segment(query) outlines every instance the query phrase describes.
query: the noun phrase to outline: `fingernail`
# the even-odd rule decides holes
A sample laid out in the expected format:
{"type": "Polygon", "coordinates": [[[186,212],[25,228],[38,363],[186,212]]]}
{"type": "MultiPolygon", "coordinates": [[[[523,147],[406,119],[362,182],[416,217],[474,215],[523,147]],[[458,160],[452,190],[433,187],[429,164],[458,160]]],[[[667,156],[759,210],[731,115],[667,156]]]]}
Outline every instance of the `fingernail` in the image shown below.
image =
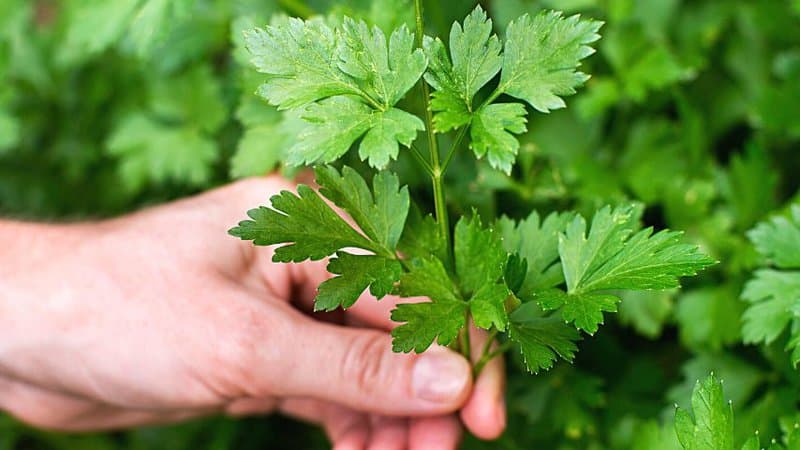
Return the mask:
{"type": "Polygon", "coordinates": [[[461,396],[469,382],[469,366],[464,358],[452,352],[432,350],[425,353],[418,358],[413,368],[412,381],[414,392],[417,397],[431,402],[451,402],[461,396]]]}

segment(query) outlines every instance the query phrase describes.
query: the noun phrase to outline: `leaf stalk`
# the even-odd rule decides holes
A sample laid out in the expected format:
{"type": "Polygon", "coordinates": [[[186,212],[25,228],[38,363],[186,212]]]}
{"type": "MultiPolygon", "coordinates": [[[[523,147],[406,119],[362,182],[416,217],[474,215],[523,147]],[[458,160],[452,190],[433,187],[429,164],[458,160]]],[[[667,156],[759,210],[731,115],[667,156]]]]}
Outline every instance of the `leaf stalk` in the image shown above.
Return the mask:
{"type": "MultiPolygon", "coordinates": [[[[441,165],[438,144],[433,127],[433,118],[430,103],[430,90],[424,79],[420,82],[424,105],[424,118],[430,156],[430,163],[436,220],[439,227],[440,238],[444,241],[448,262],[452,257],[452,251],[450,243],[450,231],[443,180],[444,171],[441,165]]],[[[416,26],[415,33],[416,44],[419,49],[423,47],[424,26],[422,0],[414,0],[416,26]]]]}

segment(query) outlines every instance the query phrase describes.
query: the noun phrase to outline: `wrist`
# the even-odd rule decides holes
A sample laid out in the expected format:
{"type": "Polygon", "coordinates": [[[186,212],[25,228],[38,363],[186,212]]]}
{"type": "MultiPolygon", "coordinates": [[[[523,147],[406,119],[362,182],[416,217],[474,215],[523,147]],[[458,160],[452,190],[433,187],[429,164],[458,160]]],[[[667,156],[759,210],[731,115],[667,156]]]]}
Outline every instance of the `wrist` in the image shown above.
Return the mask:
{"type": "Polygon", "coordinates": [[[71,303],[70,291],[65,284],[70,272],[78,269],[81,263],[75,257],[86,243],[88,235],[93,233],[91,224],[53,224],[0,221],[0,293],[0,374],[14,372],[12,368],[24,359],[23,354],[29,351],[43,351],[46,343],[55,340],[54,331],[58,333],[57,319],[58,303],[71,303]]]}
{"type": "Polygon", "coordinates": [[[93,225],[81,224],[55,224],[9,221],[0,221],[0,266],[0,285],[21,272],[40,265],[70,251],[81,244],[93,225]]]}

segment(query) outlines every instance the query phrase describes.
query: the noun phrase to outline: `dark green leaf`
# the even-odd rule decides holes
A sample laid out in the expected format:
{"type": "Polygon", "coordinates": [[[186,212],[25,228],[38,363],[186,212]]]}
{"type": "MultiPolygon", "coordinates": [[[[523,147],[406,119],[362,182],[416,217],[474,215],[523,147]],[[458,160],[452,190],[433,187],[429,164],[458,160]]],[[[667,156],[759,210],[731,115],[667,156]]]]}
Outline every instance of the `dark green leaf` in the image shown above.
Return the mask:
{"type": "Polygon", "coordinates": [[[347,166],[343,167],[341,174],[334,168],[329,166],[320,166],[315,171],[317,182],[321,185],[320,193],[346,211],[355,221],[367,237],[393,253],[403,231],[410,203],[407,187],[400,188],[397,176],[389,172],[380,172],[373,177],[373,194],[362,177],[354,170],[347,166]]]}
{"type": "Polygon", "coordinates": [[[505,302],[510,293],[505,284],[487,284],[478,289],[469,301],[470,312],[476,326],[485,329],[490,329],[493,325],[500,331],[505,331],[508,323],[508,319],[505,307],[505,302]]]}
{"type": "Polygon", "coordinates": [[[455,227],[454,240],[454,249],[457,273],[459,278],[461,287],[467,292],[472,293],[488,284],[493,284],[502,277],[505,263],[508,255],[503,247],[500,235],[493,229],[484,228],[479,217],[476,213],[471,219],[462,218],[455,227]]]}
{"type": "Polygon", "coordinates": [[[543,369],[550,369],[558,356],[571,362],[577,349],[575,342],[579,339],[579,335],[573,327],[566,325],[558,316],[544,317],[535,303],[526,303],[518,308],[510,315],[509,338],[519,345],[527,368],[530,372],[537,373],[543,369]]]}
{"type": "Polygon", "coordinates": [[[512,134],[520,134],[526,131],[526,113],[524,105],[517,103],[499,103],[485,106],[478,110],[472,120],[472,125],[470,130],[472,140],[470,145],[478,158],[486,156],[491,166],[510,175],[519,147],[519,142],[512,134]]]}
{"type": "Polygon", "coordinates": [[[289,244],[276,248],[273,260],[277,262],[299,262],[307,259],[318,260],[326,257],[343,248],[354,247],[377,252],[378,248],[346,223],[334,210],[330,208],[314,190],[304,185],[299,185],[297,189],[299,196],[287,191],[271,197],[272,208],[262,207],[248,211],[248,216],[252,219],[240,222],[238,226],[231,229],[229,233],[244,240],[253,240],[255,245],[289,244]]]}
{"type": "Polygon", "coordinates": [[[355,304],[361,294],[369,287],[370,292],[375,298],[380,299],[391,292],[402,273],[402,267],[399,261],[373,255],[353,255],[347,252],[339,251],[336,258],[331,259],[327,268],[328,272],[339,276],[327,280],[320,284],[314,306],[315,311],[331,311],[339,307],[346,309],[355,304]]]}
{"type": "Polygon", "coordinates": [[[402,275],[396,293],[403,297],[428,297],[430,302],[399,304],[391,315],[392,320],[404,323],[392,331],[394,351],[413,352],[422,353],[435,341],[442,345],[448,345],[465,325],[468,304],[460,298],[456,289],[440,260],[434,258],[414,260],[409,271],[402,275]]]}

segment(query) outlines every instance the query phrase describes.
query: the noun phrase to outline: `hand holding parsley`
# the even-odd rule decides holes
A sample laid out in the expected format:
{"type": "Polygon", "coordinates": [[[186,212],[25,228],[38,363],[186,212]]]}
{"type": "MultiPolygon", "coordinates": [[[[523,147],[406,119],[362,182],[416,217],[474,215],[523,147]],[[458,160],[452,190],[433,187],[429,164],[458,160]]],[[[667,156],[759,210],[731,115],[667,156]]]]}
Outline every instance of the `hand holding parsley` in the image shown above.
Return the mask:
{"type": "Polygon", "coordinates": [[[460,409],[463,421],[475,434],[488,438],[497,436],[504,427],[502,363],[495,359],[473,384],[468,361],[443,347],[419,356],[392,353],[389,313],[396,301],[364,298],[350,310],[310,318],[316,287],[327,276],[324,263],[274,264],[271,249],[253,247],[225,236],[224,230],[245,206],[292,186],[277,177],[243,181],[202,195],[110,221],[75,225],[1,224],[0,229],[6,257],[14,258],[15,264],[2,264],[3,300],[0,304],[0,407],[36,426],[66,430],[91,430],[170,422],[213,413],[245,414],[279,412],[322,424],[337,448],[363,448],[391,443],[391,448],[454,448],[461,436],[459,421],[452,413],[460,409]]]}

